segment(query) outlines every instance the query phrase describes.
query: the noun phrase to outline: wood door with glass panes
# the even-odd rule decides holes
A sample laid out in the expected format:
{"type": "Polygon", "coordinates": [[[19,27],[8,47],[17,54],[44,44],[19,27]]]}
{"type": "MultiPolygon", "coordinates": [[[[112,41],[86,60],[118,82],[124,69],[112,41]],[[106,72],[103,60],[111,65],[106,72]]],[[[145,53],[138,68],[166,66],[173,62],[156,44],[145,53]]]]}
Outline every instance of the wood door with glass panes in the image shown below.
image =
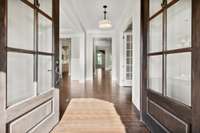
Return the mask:
{"type": "Polygon", "coordinates": [[[57,33],[58,29],[59,4],[59,0],[1,0],[0,7],[1,8],[0,15],[0,29],[1,33],[0,42],[0,81],[0,113],[2,117],[0,121],[0,133],[24,133],[28,132],[43,133],[49,133],[51,130],[59,120],[59,90],[55,89],[57,77],[56,72],[58,69],[55,61],[58,55],[58,40],[59,38],[57,33]]]}
{"type": "Polygon", "coordinates": [[[199,21],[195,21],[200,13],[199,6],[200,8],[200,2],[193,0],[148,0],[142,2],[142,36],[143,45],[142,49],[143,53],[142,64],[142,108],[143,120],[150,125],[153,132],[172,132],[177,133],[179,132],[184,133],[200,131],[199,125],[192,119],[195,119],[200,122],[200,118],[194,116],[198,116],[197,110],[200,110],[199,105],[197,107],[197,102],[200,96],[199,89],[199,72],[200,66],[198,66],[200,62],[199,49],[199,40],[196,35],[199,35],[200,29],[194,26],[199,26],[199,21]],[[192,127],[194,123],[196,127],[192,127]]]}
{"type": "Polygon", "coordinates": [[[123,62],[124,60],[123,69],[124,67],[123,78],[124,76],[123,86],[132,86],[132,54],[133,56],[132,50],[133,46],[132,45],[132,33],[130,32],[125,32],[124,35],[124,52],[123,59],[124,57],[123,62]]]}

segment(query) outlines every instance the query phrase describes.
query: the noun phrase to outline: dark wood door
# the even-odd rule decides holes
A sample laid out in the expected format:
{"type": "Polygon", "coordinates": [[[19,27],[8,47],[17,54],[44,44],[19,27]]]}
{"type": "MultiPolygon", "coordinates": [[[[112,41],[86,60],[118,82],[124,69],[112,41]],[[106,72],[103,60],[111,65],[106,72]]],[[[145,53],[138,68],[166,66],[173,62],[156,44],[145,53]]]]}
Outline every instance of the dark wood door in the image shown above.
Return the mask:
{"type": "Polygon", "coordinates": [[[200,86],[199,81],[200,74],[199,73],[200,69],[199,42],[198,36],[200,33],[199,23],[200,23],[199,17],[200,11],[200,2],[196,0],[144,0],[142,3],[141,14],[142,12],[142,47],[142,77],[142,109],[143,119],[151,128],[154,132],[196,132],[200,132],[200,127],[199,123],[200,119],[199,115],[200,107],[197,103],[198,103],[200,95],[199,90],[200,86]]]}

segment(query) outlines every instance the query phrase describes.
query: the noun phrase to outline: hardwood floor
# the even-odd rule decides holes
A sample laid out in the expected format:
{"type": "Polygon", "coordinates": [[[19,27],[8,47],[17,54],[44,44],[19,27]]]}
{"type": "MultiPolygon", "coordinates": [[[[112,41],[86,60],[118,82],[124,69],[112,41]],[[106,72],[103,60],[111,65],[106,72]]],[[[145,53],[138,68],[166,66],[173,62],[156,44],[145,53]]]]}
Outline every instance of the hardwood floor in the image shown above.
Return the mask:
{"type": "Polygon", "coordinates": [[[127,87],[120,87],[114,83],[111,82],[111,79],[110,72],[105,71],[101,69],[97,69],[97,75],[93,82],[91,81],[87,81],[86,84],[82,84],[77,81],[70,81],[70,80],[66,74],[64,76],[61,87],[60,92],[60,105],[61,118],[71,98],[96,98],[108,101],[114,103],[117,111],[121,117],[122,121],[124,124],[126,128],[127,133],[147,133],[149,132],[142,122],[140,121],[139,120],[139,115],[136,110],[131,101],[131,88],[127,87]]]}

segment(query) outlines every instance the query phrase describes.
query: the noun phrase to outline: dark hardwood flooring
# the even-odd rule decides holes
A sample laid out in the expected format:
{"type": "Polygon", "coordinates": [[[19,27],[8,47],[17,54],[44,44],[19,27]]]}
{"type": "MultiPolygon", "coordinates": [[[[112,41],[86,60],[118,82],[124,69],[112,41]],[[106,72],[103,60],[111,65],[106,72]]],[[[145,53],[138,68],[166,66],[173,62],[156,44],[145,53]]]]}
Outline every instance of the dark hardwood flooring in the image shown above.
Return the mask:
{"type": "Polygon", "coordinates": [[[60,97],[60,106],[61,118],[71,98],[96,98],[108,101],[114,103],[117,111],[121,117],[122,121],[124,124],[126,128],[127,133],[147,133],[149,132],[142,122],[139,119],[139,114],[136,110],[131,101],[131,97],[132,91],[131,93],[131,88],[127,87],[120,87],[114,83],[112,83],[110,73],[100,69],[97,70],[97,75],[94,81],[88,81],[84,84],[82,84],[77,81],[70,81],[69,77],[65,74],[64,73],[62,84],[61,82],[60,97]]]}

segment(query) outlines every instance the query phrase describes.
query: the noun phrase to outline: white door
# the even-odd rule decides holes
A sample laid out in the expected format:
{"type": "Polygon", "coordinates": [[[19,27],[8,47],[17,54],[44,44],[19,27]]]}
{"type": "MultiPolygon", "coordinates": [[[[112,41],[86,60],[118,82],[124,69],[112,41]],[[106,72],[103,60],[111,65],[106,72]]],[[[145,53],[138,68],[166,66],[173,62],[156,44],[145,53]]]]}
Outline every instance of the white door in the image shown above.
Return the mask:
{"type": "Polygon", "coordinates": [[[0,39],[0,111],[0,133],[40,133],[49,133],[59,120],[59,90],[55,88],[56,84],[55,80],[58,75],[56,75],[57,67],[55,64],[55,58],[58,53],[55,49],[55,34],[56,28],[55,17],[53,19],[52,6],[57,4],[51,0],[2,0],[0,6],[1,9],[0,14],[0,25],[0,33],[2,33],[0,39]]]}
{"type": "Polygon", "coordinates": [[[125,32],[124,35],[124,42],[123,46],[124,46],[123,52],[124,50],[123,59],[123,86],[132,86],[132,54],[133,56],[132,49],[132,33],[130,32],[125,32]]]}

